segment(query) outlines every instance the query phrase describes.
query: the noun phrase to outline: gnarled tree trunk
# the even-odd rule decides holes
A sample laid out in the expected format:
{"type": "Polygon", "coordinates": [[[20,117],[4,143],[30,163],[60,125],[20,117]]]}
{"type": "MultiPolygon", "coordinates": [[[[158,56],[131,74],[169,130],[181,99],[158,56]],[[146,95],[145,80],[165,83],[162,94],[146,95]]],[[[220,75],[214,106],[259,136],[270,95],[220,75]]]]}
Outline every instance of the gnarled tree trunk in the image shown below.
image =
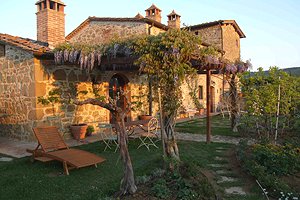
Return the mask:
{"type": "Polygon", "coordinates": [[[170,162],[169,163],[169,167],[172,171],[173,170],[175,166],[174,165],[175,163],[173,162],[179,162],[180,160],[179,154],[179,150],[177,145],[177,141],[176,141],[174,128],[175,120],[173,116],[172,115],[168,115],[163,117],[164,121],[164,129],[166,136],[165,141],[164,139],[163,144],[165,147],[165,154],[167,158],[170,162]]]}
{"type": "Polygon", "coordinates": [[[126,115],[126,113],[117,113],[116,116],[116,120],[115,127],[118,133],[118,140],[120,147],[120,153],[124,168],[124,173],[123,177],[121,181],[120,190],[120,195],[131,194],[135,193],[137,189],[136,185],[135,184],[133,168],[127,145],[128,138],[126,132],[124,119],[126,115]]]}
{"type": "Polygon", "coordinates": [[[237,104],[238,98],[236,80],[236,75],[234,74],[232,74],[230,80],[230,95],[231,111],[230,109],[231,115],[231,127],[234,133],[235,132],[239,131],[237,129],[239,117],[238,110],[238,102],[237,104]]]}
{"type": "Polygon", "coordinates": [[[102,101],[95,99],[89,99],[80,102],[76,100],[75,104],[78,105],[90,104],[99,106],[107,109],[110,111],[116,122],[115,127],[117,131],[118,135],[118,140],[120,148],[120,153],[123,164],[124,169],[124,173],[123,177],[121,181],[120,190],[118,194],[118,196],[124,195],[127,194],[132,194],[136,192],[137,188],[135,184],[133,168],[130,157],[127,144],[127,139],[128,139],[126,131],[124,119],[130,108],[129,105],[126,109],[122,109],[116,105],[116,100],[115,103],[106,103],[102,101]]]}

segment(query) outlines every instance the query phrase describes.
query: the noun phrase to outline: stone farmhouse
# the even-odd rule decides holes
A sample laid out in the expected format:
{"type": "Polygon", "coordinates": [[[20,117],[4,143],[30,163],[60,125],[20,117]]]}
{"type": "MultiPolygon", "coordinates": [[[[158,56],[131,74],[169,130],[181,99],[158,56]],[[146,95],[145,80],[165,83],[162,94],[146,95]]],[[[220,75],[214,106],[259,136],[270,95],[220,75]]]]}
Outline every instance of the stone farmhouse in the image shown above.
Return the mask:
{"type": "MultiPolygon", "coordinates": [[[[110,122],[110,115],[108,111],[92,105],[77,106],[71,105],[55,105],[55,114],[50,106],[41,105],[36,98],[48,94],[54,87],[54,82],[67,85],[78,84],[78,88],[88,90],[93,83],[98,85],[101,95],[112,96],[116,87],[120,87],[130,92],[130,96],[137,96],[142,93],[148,93],[148,81],[146,76],[137,74],[137,68],[132,66],[132,62],[120,61],[116,59],[113,63],[104,59],[90,74],[80,69],[78,65],[69,64],[55,65],[52,51],[55,46],[66,41],[93,44],[105,43],[116,37],[123,38],[128,38],[134,35],[143,34],[155,35],[173,28],[181,28],[180,15],[173,11],[168,15],[168,25],[161,23],[162,11],[154,5],[147,9],[145,17],[138,13],[135,17],[117,18],[89,17],[65,37],[65,14],[64,9],[66,5],[60,0],[40,0],[36,2],[37,10],[37,40],[28,39],[0,33],[0,135],[25,140],[33,140],[32,127],[51,124],[59,126],[66,133],[70,124],[80,122],[90,123],[95,125],[99,122],[110,122]]],[[[202,37],[204,47],[212,45],[222,52],[224,58],[233,61],[240,59],[240,38],[246,37],[238,25],[234,20],[220,20],[216,21],[189,26],[189,30],[202,37]]],[[[211,81],[211,89],[212,111],[216,110],[222,94],[227,87],[221,75],[213,75],[211,81]]],[[[199,87],[198,94],[200,102],[205,106],[206,92],[205,75],[198,74],[197,80],[199,87]]],[[[183,88],[183,106],[187,109],[195,109],[189,93],[186,84],[183,88]]],[[[135,120],[139,114],[149,110],[149,105],[146,103],[141,111],[131,111],[127,120],[135,120]]],[[[157,106],[153,105],[153,114],[157,106]]]]}

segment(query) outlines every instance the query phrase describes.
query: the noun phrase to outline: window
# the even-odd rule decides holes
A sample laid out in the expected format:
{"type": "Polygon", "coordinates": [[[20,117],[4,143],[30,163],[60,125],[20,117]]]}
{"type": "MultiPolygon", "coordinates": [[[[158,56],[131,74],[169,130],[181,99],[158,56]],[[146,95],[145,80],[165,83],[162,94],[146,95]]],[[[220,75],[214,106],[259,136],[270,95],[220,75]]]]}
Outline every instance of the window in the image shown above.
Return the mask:
{"type": "Polygon", "coordinates": [[[239,40],[237,38],[236,42],[236,46],[239,47],[239,40]]]}
{"type": "Polygon", "coordinates": [[[203,99],[203,86],[199,86],[199,99],[203,99]]]}
{"type": "Polygon", "coordinates": [[[5,45],[0,44],[0,58],[5,56],[5,45]]]}
{"type": "Polygon", "coordinates": [[[55,10],[55,2],[50,1],[50,9],[55,10]]]}
{"type": "Polygon", "coordinates": [[[195,35],[199,35],[199,32],[197,31],[195,31],[195,35]]]}

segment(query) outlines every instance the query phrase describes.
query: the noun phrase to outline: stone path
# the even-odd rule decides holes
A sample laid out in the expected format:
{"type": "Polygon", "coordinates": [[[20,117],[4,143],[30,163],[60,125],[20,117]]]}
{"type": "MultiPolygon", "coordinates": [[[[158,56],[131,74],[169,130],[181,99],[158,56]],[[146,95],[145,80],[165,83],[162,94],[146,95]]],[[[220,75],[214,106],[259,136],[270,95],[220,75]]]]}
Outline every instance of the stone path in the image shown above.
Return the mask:
{"type": "MultiPolygon", "coordinates": [[[[195,141],[202,142],[206,141],[206,135],[200,134],[182,133],[176,132],[176,137],[178,140],[195,141]]],[[[214,142],[227,143],[234,144],[238,144],[240,140],[240,138],[231,137],[227,136],[221,136],[215,135],[217,136],[212,136],[212,141],[214,142]]]]}
{"type": "MultiPolygon", "coordinates": [[[[215,157],[215,159],[207,166],[210,166],[215,173],[216,177],[216,182],[217,186],[223,190],[224,190],[224,199],[228,199],[230,195],[230,197],[235,197],[240,198],[238,197],[247,195],[242,186],[240,185],[238,176],[236,177],[232,177],[232,171],[229,171],[227,167],[228,163],[228,157],[226,157],[225,152],[229,149],[221,147],[218,147],[217,149],[216,147],[216,151],[219,155],[215,157]],[[219,164],[221,160],[223,164],[219,164]]],[[[226,139],[221,142],[224,142],[228,141],[227,139],[226,137],[226,139]]],[[[228,140],[231,141],[233,140],[228,140]]]]}

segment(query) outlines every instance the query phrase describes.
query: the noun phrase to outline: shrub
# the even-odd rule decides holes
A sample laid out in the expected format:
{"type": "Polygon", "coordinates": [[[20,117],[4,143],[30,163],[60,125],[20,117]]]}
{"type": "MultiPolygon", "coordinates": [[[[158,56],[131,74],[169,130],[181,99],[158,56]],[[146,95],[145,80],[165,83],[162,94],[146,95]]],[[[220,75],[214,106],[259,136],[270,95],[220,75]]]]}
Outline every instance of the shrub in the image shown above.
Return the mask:
{"type": "Polygon", "coordinates": [[[164,199],[168,198],[171,194],[171,192],[167,185],[167,184],[166,180],[165,180],[161,178],[156,181],[151,189],[152,192],[154,196],[159,198],[164,199]]]}
{"type": "Polygon", "coordinates": [[[291,174],[295,173],[300,170],[300,155],[297,148],[291,145],[279,146],[274,145],[270,144],[256,144],[250,147],[246,145],[246,142],[242,142],[238,147],[238,156],[244,168],[254,177],[259,181],[264,188],[266,188],[270,195],[274,197],[281,197],[281,193],[290,193],[292,190],[287,184],[280,179],[280,175],[291,174]]]}
{"type": "Polygon", "coordinates": [[[266,168],[267,173],[271,174],[275,174],[280,176],[283,175],[293,174],[300,170],[300,155],[297,151],[297,148],[296,148],[291,145],[287,145],[283,146],[270,144],[264,145],[256,144],[255,146],[254,144],[252,151],[254,160],[260,165],[266,168]]]}

